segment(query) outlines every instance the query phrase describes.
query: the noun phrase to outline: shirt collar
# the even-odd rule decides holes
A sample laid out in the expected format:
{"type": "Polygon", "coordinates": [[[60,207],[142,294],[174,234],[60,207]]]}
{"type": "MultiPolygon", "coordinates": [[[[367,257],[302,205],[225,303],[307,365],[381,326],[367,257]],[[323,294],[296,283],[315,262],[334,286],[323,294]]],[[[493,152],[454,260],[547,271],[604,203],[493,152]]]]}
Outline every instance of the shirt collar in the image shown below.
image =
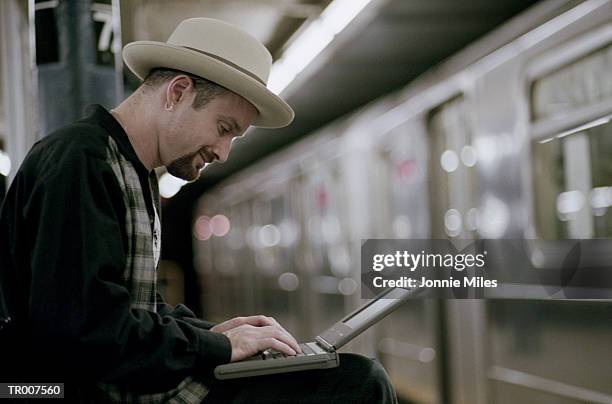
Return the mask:
{"type": "Polygon", "coordinates": [[[149,174],[149,172],[139,159],[131,143],[127,134],[121,125],[111,113],[102,106],[94,103],[86,108],[87,116],[85,120],[100,124],[105,128],[118,145],[121,153],[131,162],[132,162],[138,171],[149,174]]]}

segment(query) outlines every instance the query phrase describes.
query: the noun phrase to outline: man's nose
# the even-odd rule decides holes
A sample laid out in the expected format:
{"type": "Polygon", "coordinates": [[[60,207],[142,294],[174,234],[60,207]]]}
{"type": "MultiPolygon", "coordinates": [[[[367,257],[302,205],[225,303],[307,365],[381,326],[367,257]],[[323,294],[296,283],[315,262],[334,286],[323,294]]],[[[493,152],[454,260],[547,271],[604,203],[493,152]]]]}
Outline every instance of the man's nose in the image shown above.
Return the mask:
{"type": "Polygon", "coordinates": [[[218,161],[221,163],[225,162],[229,156],[230,151],[231,147],[231,139],[227,139],[227,140],[224,139],[223,141],[219,142],[216,146],[214,151],[218,161]]]}

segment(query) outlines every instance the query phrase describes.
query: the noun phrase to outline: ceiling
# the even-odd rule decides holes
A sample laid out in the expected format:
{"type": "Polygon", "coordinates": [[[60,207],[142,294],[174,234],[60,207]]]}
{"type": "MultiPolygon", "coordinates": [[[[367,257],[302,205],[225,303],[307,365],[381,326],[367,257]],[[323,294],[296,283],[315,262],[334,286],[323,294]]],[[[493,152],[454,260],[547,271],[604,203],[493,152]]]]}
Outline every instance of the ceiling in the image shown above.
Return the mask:
{"type": "MultiPolygon", "coordinates": [[[[264,43],[275,59],[282,53],[284,46],[290,38],[303,23],[318,16],[331,0],[174,0],[170,2],[166,0],[121,0],[121,37],[124,44],[136,40],[144,40],[165,41],[180,21],[193,17],[205,17],[219,19],[233,24],[248,32],[259,40],[264,43]]],[[[138,85],[137,80],[130,84],[138,85]]]]}

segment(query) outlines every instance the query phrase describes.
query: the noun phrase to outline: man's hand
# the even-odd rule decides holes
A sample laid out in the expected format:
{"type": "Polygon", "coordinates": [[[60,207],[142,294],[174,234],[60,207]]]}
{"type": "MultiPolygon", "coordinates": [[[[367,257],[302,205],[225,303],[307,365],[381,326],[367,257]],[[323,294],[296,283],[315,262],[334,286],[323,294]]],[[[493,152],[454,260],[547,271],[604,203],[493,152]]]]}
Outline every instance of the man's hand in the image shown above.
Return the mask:
{"type": "Polygon", "coordinates": [[[242,317],[234,318],[212,327],[210,331],[222,333],[229,338],[232,346],[231,362],[238,361],[254,355],[258,352],[271,348],[289,355],[294,355],[302,351],[297,342],[274,318],[261,315],[256,316],[242,317]]]}

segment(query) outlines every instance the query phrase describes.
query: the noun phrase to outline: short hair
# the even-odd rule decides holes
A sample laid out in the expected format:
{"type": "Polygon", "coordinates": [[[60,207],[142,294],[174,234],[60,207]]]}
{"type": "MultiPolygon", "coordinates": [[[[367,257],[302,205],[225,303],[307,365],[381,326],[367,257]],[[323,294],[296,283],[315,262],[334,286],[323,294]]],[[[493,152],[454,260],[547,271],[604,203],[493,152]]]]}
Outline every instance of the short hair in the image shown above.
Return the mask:
{"type": "Polygon", "coordinates": [[[166,68],[154,68],[149,73],[144,80],[142,85],[147,87],[156,88],[178,75],[185,75],[192,79],[196,93],[192,106],[195,110],[201,108],[209,102],[228,91],[226,88],[213,82],[198,76],[178,70],[166,68]]]}

